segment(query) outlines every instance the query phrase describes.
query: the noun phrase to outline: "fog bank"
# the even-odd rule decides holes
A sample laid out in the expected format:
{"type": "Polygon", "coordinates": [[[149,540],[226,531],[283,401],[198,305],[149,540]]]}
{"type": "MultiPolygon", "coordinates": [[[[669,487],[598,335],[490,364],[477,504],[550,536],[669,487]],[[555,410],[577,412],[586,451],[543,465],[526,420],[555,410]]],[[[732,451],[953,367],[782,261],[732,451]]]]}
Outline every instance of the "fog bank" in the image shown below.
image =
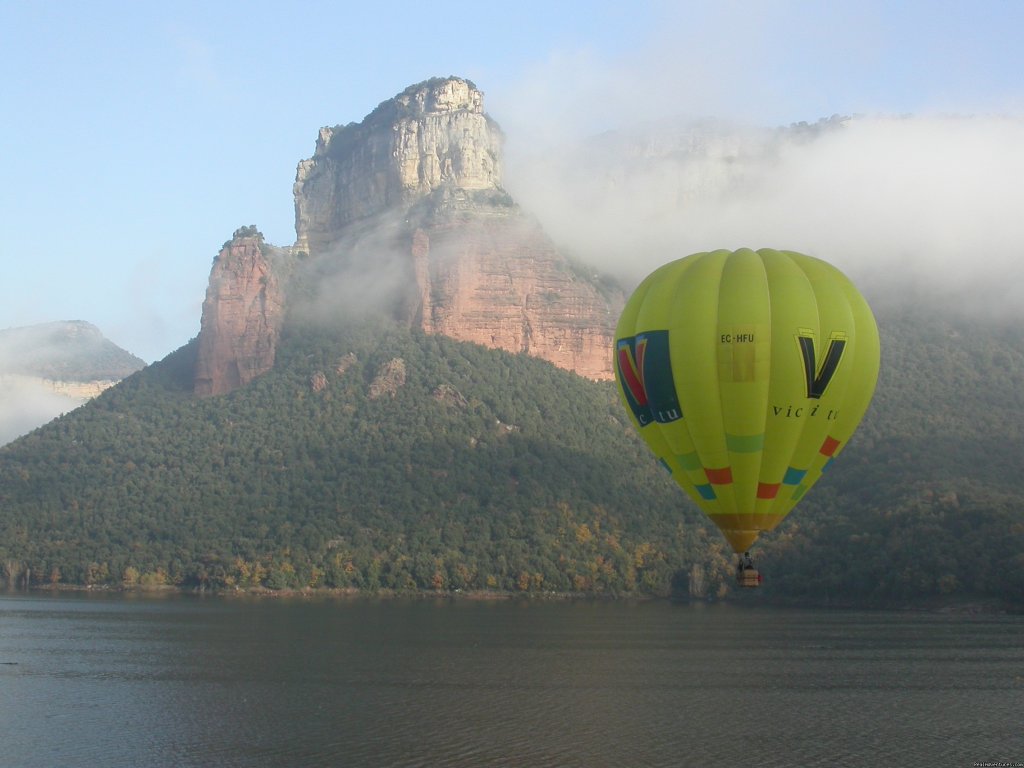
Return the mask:
{"type": "Polygon", "coordinates": [[[532,154],[514,146],[508,157],[507,187],[520,203],[538,217],[559,245],[632,284],[666,261],[695,252],[719,248],[762,247],[797,250],[829,260],[856,280],[874,284],[917,283],[926,293],[1021,313],[1024,302],[1024,229],[1018,185],[1024,176],[1024,119],[988,117],[837,118],[815,124],[768,129],[726,123],[663,121],[627,131],[612,131],[578,144],[532,154]]]}

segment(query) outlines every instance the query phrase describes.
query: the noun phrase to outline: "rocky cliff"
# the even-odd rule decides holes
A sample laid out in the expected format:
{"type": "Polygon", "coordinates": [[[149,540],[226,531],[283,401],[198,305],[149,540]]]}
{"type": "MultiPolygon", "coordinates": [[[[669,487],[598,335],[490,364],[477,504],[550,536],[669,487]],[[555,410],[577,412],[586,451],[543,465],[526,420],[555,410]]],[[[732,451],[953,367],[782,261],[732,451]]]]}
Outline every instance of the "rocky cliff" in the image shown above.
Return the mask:
{"type": "Polygon", "coordinates": [[[431,80],[409,88],[379,106],[359,124],[321,128],[313,157],[299,163],[294,187],[297,249],[313,254],[326,252],[347,226],[363,218],[406,205],[445,185],[464,190],[493,190],[500,186],[501,129],[483,112],[483,95],[470,81],[454,78],[431,80]]]}
{"type": "Polygon", "coordinates": [[[217,259],[204,305],[195,392],[205,395],[227,392],[250,381],[272,365],[279,331],[285,316],[321,321],[339,316],[353,309],[382,311],[421,330],[538,357],[593,379],[611,379],[611,347],[615,320],[623,298],[617,288],[602,287],[593,274],[569,263],[532,218],[523,213],[501,186],[502,136],[499,126],[483,111],[483,94],[467,79],[450,78],[425,81],[382,103],[360,123],[321,129],[313,157],[299,162],[294,186],[296,242],[284,260],[265,259],[263,243],[236,237],[217,259]]]}
{"type": "Polygon", "coordinates": [[[225,244],[214,262],[203,308],[198,344],[194,390],[197,395],[204,396],[223,394],[246,384],[273,366],[279,332],[284,313],[284,295],[280,280],[281,267],[275,268],[271,254],[272,250],[251,227],[236,231],[232,240],[225,244]]]}
{"type": "Polygon", "coordinates": [[[417,319],[422,330],[505,350],[530,354],[592,379],[609,379],[614,326],[612,302],[600,292],[587,274],[563,259],[538,225],[520,215],[480,216],[467,220],[441,220],[413,230],[411,248],[419,296],[417,319]]]}

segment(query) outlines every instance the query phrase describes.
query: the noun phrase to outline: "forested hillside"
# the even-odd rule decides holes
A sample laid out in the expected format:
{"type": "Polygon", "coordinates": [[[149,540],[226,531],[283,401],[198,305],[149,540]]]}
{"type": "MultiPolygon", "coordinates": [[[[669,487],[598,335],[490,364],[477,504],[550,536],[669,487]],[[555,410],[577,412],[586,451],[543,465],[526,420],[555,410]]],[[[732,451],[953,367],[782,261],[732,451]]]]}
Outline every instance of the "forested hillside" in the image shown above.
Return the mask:
{"type": "Polygon", "coordinates": [[[194,399],[190,390],[193,344],[131,378],[90,405],[18,442],[0,456],[3,493],[2,548],[9,570],[32,568],[32,582],[134,582],[226,586],[575,590],[664,590],[684,552],[698,550],[694,511],[677,518],[681,499],[631,438],[609,385],[593,384],[538,360],[397,330],[327,335],[307,331],[284,340],[276,368],[251,386],[220,398],[194,399]]]}
{"type": "Polygon", "coordinates": [[[928,309],[892,302],[875,306],[882,338],[882,365],[875,397],[863,424],[829,476],[822,479],[807,502],[798,507],[765,550],[776,576],[774,588],[789,595],[841,601],[911,603],[930,597],[948,598],[953,595],[998,596],[1020,603],[1024,600],[1024,332],[1017,323],[969,319],[950,308],[928,309]]]}
{"type": "MultiPolygon", "coordinates": [[[[283,336],[276,368],[241,391],[201,400],[191,394],[194,343],[134,375],[93,402],[0,450],[0,558],[10,585],[85,584],[232,587],[544,591],[730,597],[732,558],[719,534],[655,465],[629,427],[610,383],[589,382],[539,360],[394,328],[353,327],[333,332],[293,328],[283,336]]],[[[1014,326],[950,319],[922,310],[878,311],[884,351],[878,393],[861,429],[830,471],[777,531],[762,538],[756,550],[768,579],[758,599],[869,605],[906,605],[955,600],[1022,602],[1024,581],[1024,334],[1014,326]]]]}

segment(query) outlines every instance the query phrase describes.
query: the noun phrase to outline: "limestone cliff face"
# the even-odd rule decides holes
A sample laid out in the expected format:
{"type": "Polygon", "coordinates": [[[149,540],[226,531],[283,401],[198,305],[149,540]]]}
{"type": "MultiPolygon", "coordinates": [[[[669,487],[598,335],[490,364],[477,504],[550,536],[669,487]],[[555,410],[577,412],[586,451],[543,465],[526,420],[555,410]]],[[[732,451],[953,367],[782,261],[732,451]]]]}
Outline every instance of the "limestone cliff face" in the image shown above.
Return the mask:
{"type": "Polygon", "coordinates": [[[501,133],[497,126],[483,111],[483,94],[468,81],[457,78],[431,80],[409,88],[373,111],[362,123],[321,129],[313,158],[299,162],[294,188],[296,220],[297,250],[322,254],[342,233],[345,227],[360,219],[408,203],[445,184],[467,190],[497,189],[500,179],[501,133]]]}
{"type": "Polygon", "coordinates": [[[451,78],[414,85],[390,101],[382,104],[361,123],[321,131],[313,158],[299,162],[295,186],[297,251],[306,251],[314,261],[332,260],[350,271],[370,275],[378,262],[388,262],[390,278],[400,272],[408,283],[401,299],[388,304],[404,306],[408,321],[426,331],[509,351],[531,354],[592,379],[610,379],[614,325],[623,297],[601,293],[593,279],[570,266],[537,224],[520,210],[501,187],[501,129],[483,112],[483,94],[469,81],[451,78]],[[387,230],[387,247],[367,254],[366,233],[387,230]]]}
{"type": "Polygon", "coordinates": [[[419,325],[425,331],[508,351],[527,353],[592,379],[609,379],[615,317],[612,302],[596,290],[593,282],[575,271],[557,251],[540,228],[522,216],[488,217],[414,230],[411,247],[420,295],[419,325]]]}
{"type": "Polygon", "coordinates": [[[321,129],[313,158],[299,162],[294,188],[297,243],[288,251],[267,246],[251,227],[240,231],[218,256],[212,271],[199,335],[195,393],[214,396],[242,386],[272,367],[287,303],[289,321],[331,323],[372,311],[385,313],[422,330],[517,353],[527,353],[593,379],[610,379],[614,323],[624,297],[600,290],[595,279],[569,264],[534,221],[524,214],[501,187],[501,131],[483,111],[483,94],[468,80],[451,78],[428,80],[379,105],[362,123],[321,129]]]}
{"type": "Polygon", "coordinates": [[[259,236],[241,236],[236,233],[234,239],[225,245],[214,262],[204,303],[198,345],[194,390],[200,396],[223,394],[246,384],[273,366],[284,309],[284,296],[276,270],[264,252],[267,248],[259,236]]]}

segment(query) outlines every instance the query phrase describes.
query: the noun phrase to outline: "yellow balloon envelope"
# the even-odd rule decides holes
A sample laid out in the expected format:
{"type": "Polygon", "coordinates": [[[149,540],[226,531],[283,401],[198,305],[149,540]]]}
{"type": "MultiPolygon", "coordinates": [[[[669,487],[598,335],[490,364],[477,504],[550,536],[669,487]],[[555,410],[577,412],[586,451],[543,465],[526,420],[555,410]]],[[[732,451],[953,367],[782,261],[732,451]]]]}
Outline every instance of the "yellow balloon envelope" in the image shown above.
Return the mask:
{"type": "Polygon", "coordinates": [[[625,306],[616,330],[615,368],[620,396],[641,436],[674,479],[722,531],[736,553],[748,549],[760,533],[774,528],[822,475],[850,439],[869,404],[878,375],[880,348],[876,323],[865,300],[843,273],[819,259],[788,251],[742,249],[694,254],[660,267],[640,284],[625,306]]]}

